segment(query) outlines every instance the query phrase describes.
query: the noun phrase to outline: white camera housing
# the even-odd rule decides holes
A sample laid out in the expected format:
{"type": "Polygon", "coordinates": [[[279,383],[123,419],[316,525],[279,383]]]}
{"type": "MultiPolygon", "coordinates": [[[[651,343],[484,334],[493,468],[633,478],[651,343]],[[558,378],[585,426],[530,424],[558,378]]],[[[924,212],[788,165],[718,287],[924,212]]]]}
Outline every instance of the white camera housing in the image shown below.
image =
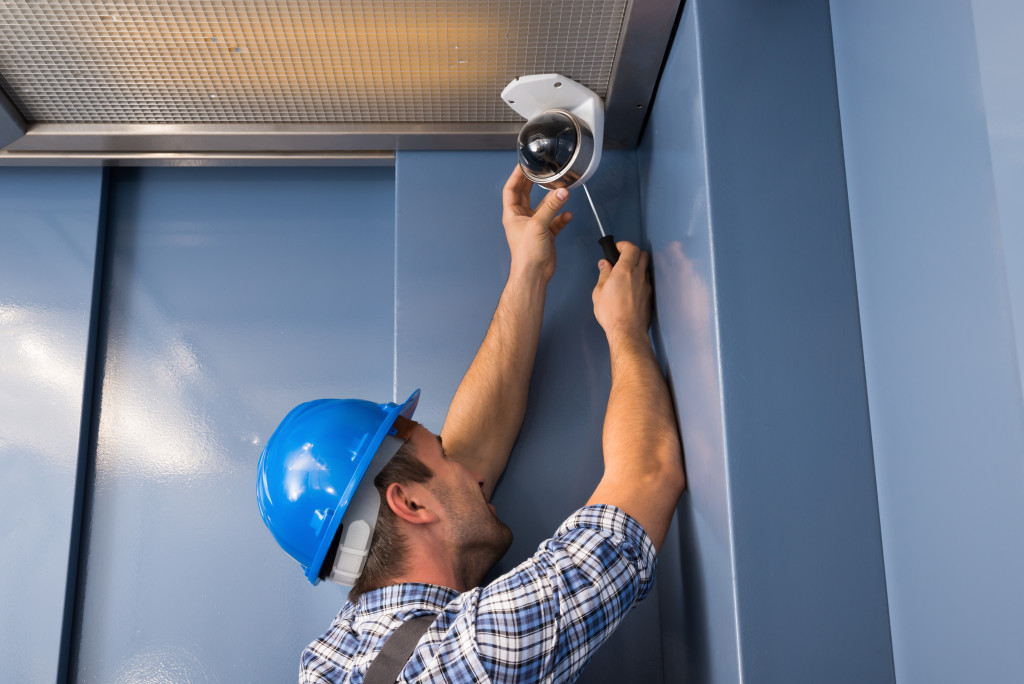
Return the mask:
{"type": "Polygon", "coordinates": [[[519,161],[524,173],[530,180],[547,188],[573,188],[583,183],[593,175],[599,165],[603,144],[604,108],[602,100],[593,91],[570,79],[558,74],[543,74],[519,77],[508,84],[500,94],[504,102],[527,120],[519,136],[519,161]],[[530,149],[525,150],[524,135],[535,129],[533,139],[537,139],[536,131],[546,126],[550,129],[561,126],[564,138],[561,155],[551,155],[543,169],[529,163],[530,149]],[[576,140],[569,140],[575,132],[576,140]]]}

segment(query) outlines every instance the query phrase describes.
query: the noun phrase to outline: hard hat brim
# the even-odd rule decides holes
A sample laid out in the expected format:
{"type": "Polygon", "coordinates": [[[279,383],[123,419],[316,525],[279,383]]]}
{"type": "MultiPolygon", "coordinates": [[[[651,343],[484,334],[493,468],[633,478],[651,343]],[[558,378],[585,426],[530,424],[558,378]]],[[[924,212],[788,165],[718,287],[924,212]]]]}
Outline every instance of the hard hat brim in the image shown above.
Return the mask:
{"type": "Polygon", "coordinates": [[[416,389],[405,402],[390,409],[385,418],[362,454],[349,486],[343,494],[330,520],[326,522],[326,533],[322,537],[316,553],[305,574],[308,581],[315,586],[320,582],[319,575],[321,567],[346,511],[362,478],[398,416],[411,419],[418,404],[420,390],[416,389]]]}

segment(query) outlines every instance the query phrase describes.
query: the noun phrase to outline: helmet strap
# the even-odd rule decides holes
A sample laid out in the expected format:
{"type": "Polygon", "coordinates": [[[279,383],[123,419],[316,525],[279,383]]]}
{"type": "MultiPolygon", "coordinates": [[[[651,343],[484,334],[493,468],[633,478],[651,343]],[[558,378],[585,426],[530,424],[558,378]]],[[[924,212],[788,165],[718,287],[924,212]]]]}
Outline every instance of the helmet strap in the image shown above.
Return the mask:
{"type": "Polygon", "coordinates": [[[404,443],[402,439],[388,435],[384,439],[363,476],[341,521],[341,537],[331,573],[328,578],[334,583],[352,587],[363,571],[378,517],[380,504],[380,496],[374,484],[374,479],[404,443]]]}

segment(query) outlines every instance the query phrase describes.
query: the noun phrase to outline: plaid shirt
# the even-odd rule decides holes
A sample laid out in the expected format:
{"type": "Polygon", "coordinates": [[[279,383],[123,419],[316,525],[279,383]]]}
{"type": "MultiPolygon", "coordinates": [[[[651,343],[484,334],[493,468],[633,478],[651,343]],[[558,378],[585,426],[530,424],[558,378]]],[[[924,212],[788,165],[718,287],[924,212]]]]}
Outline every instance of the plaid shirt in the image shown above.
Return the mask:
{"type": "Polygon", "coordinates": [[[419,643],[398,682],[473,684],[480,682],[569,682],[575,680],[596,649],[607,639],[628,611],[651,590],[657,557],[653,544],[639,524],[620,509],[603,504],[578,509],[530,559],[486,586],[460,593],[444,587],[415,583],[388,586],[365,593],[355,605],[347,602],[328,631],[302,652],[299,684],[318,682],[363,683],[367,669],[389,635],[404,621],[426,614],[439,615],[419,643]]]}

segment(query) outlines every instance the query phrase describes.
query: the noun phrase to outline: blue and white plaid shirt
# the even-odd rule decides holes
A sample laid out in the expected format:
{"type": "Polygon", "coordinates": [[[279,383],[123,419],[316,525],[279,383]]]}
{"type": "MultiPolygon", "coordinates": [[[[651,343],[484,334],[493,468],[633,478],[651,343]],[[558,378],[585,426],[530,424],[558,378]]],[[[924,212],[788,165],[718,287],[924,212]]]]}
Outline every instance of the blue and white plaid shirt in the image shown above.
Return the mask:
{"type": "Polygon", "coordinates": [[[402,622],[426,614],[438,614],[400,676],[398,682],[473,684],[480,682],[572,682],[632,607],[651,591],[657,556],[651,540],[635,520],[616,507],[595,504],[578,510],[526,561],[489,584],[461,594],[446,587],[414,583],[393,585],[365,593],[356,604],[347,602],[326,633],[307,647],[301,656],[300,684],[319,682],[363,683],[367,669],[387,638],[402,622]]]}

